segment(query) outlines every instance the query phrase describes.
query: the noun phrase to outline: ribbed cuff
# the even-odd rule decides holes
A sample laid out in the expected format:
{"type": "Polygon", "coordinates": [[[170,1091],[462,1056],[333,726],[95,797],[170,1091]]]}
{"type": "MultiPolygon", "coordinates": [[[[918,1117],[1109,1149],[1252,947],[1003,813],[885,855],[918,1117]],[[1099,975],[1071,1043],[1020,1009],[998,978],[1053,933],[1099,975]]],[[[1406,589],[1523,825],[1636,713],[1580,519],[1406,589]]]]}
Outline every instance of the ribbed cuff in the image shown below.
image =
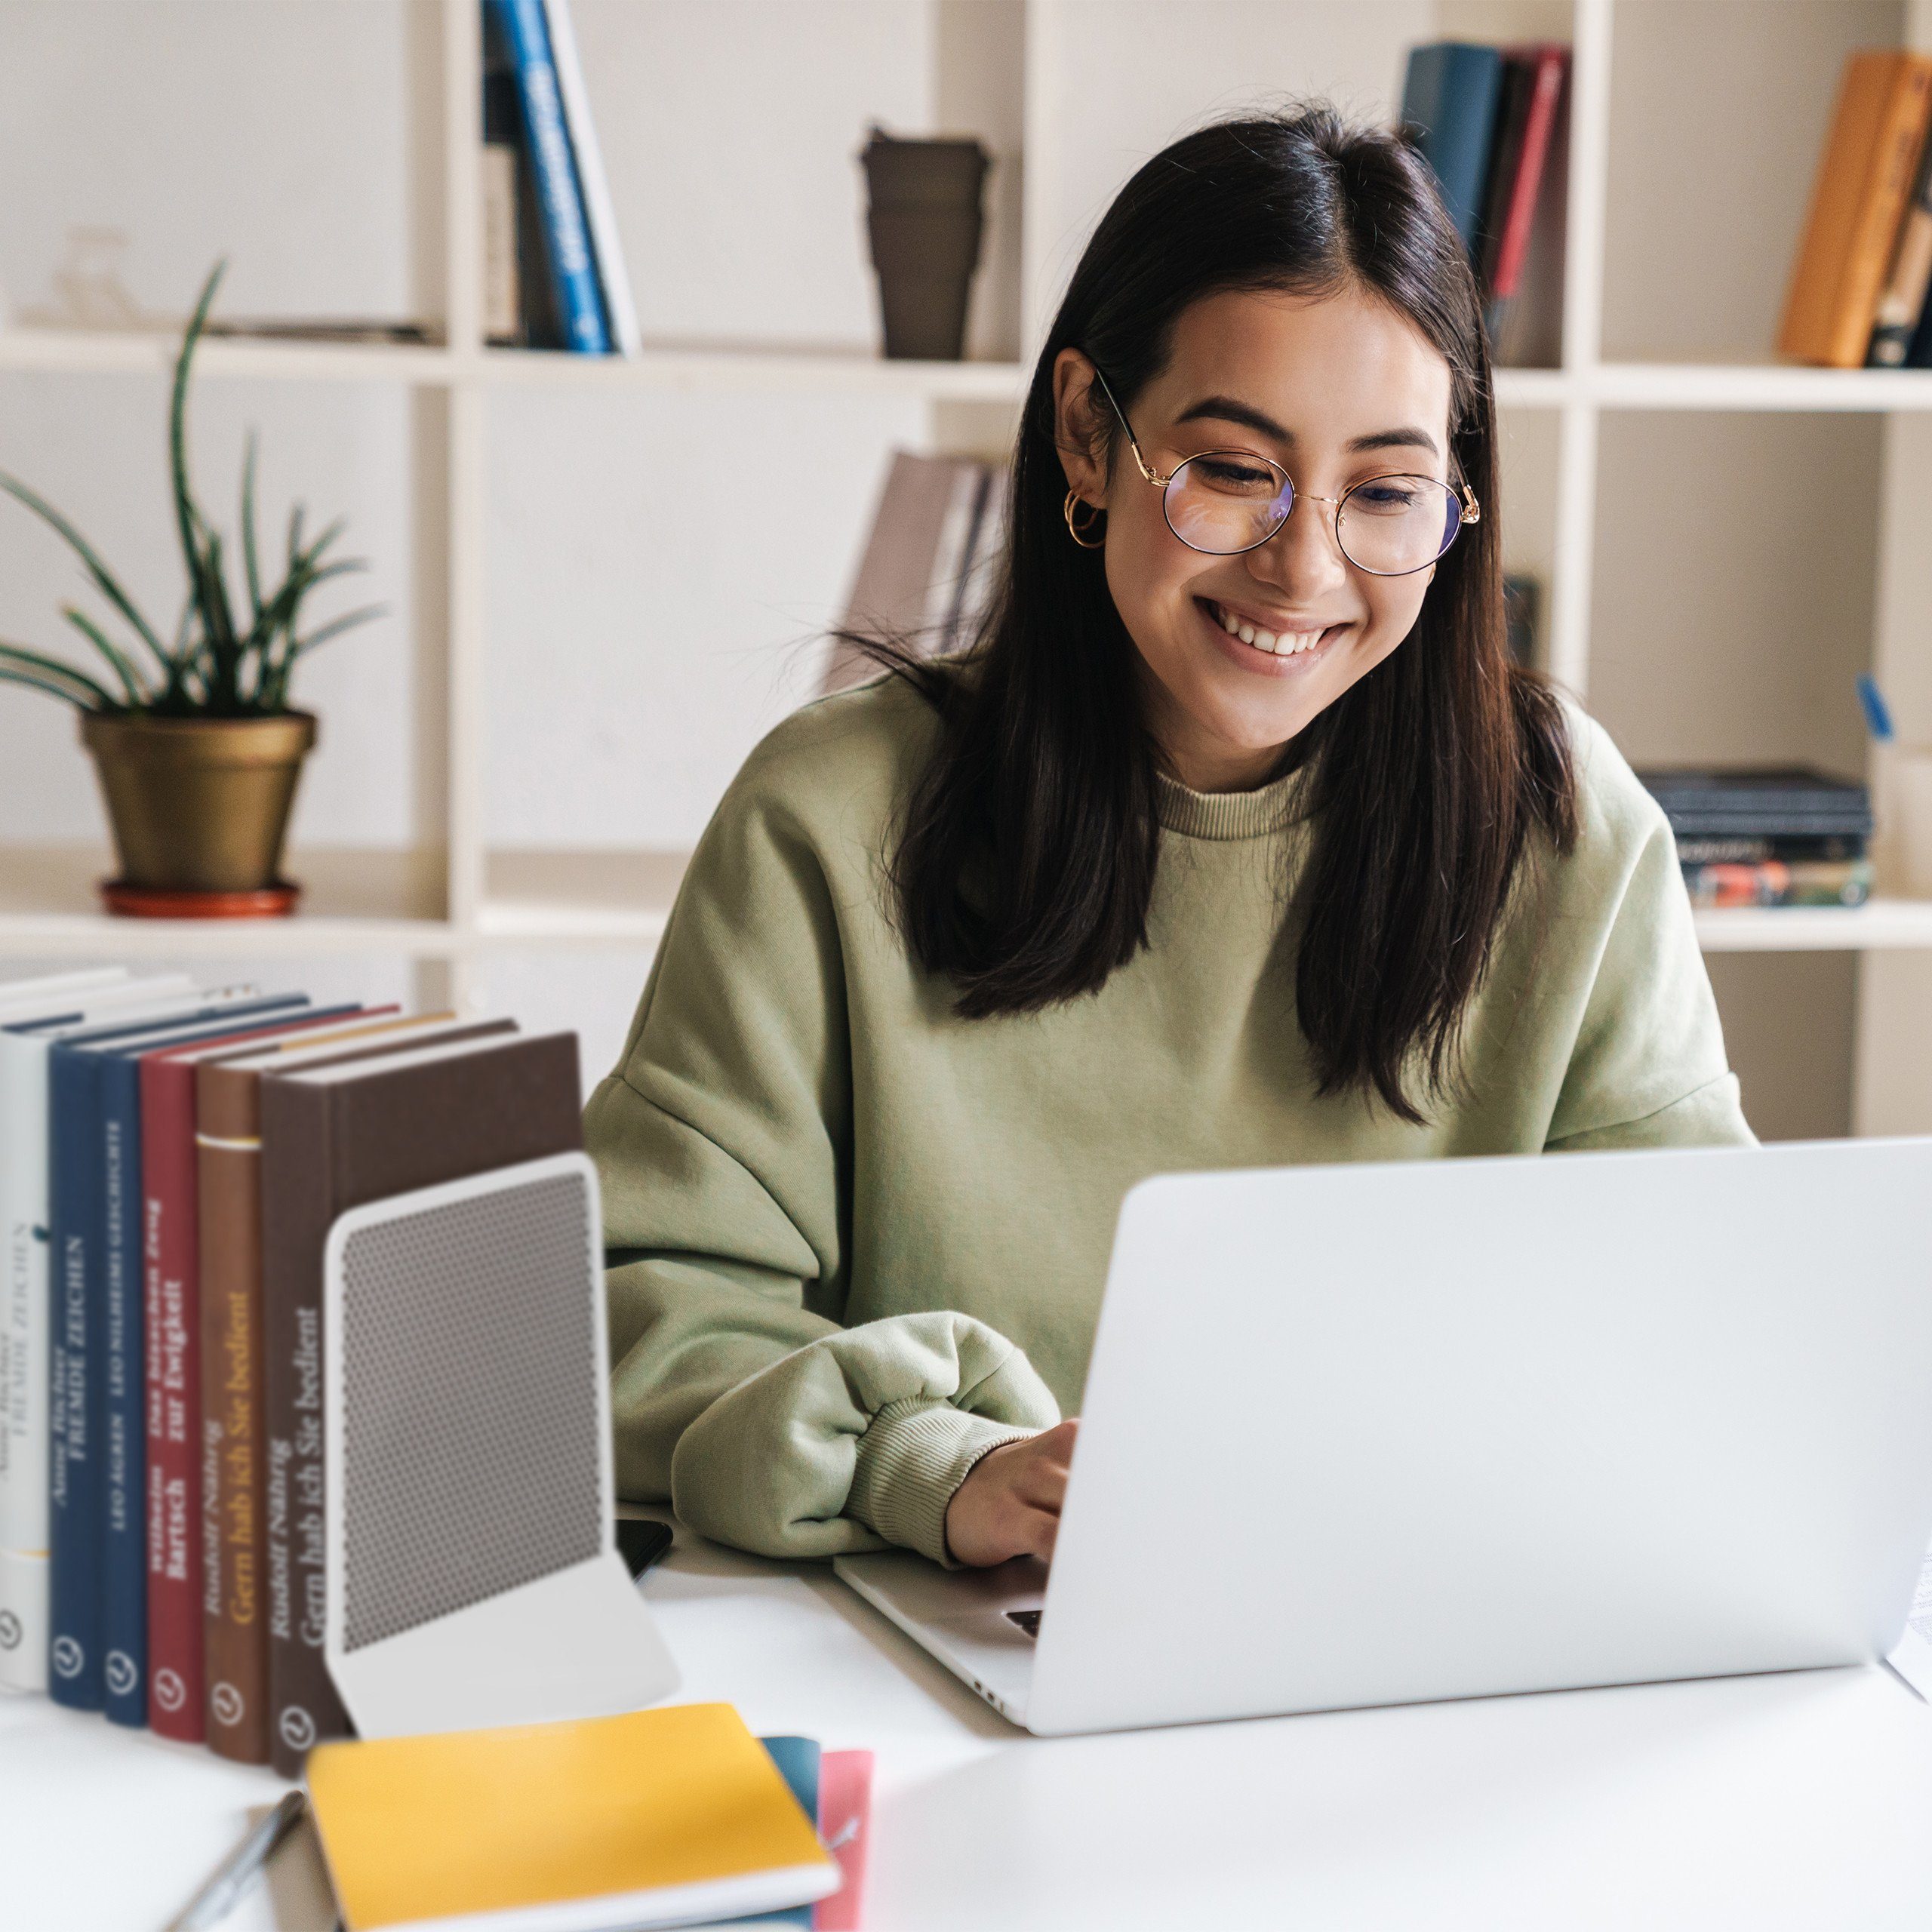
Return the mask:
{"type": "Polygon", "coordinates": [[[856,1465],[845,1512],[862,1521],[888,1543],[915,1551],[948,1567],[958,1567],[946,1547],[943,1521],[951,1499],[977,1460],[995,1449],[1038,1432],[998,1423],[936,1398],[912,1398],[888,1404],[876,1414],[858,1443],[856,1465]]]}

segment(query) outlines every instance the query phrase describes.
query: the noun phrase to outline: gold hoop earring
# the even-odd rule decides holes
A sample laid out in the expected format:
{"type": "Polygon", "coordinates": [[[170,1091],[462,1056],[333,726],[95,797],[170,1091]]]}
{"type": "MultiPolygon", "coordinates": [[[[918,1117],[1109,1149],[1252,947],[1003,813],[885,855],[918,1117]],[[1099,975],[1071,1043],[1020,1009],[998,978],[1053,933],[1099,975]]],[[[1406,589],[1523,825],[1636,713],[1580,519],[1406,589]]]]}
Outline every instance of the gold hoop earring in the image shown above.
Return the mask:
{"type": "Polygon", "coordinates": [[[1063,506],[1063,515],[1070,534],[1075,542],[1082,549],[1095,549],[1103,546],[1104,534],[1094,534],[1105,519],[1105,509],[1088,504],[1078,497],[1075,490],[1069,487],[1063,506]],[[1076,505],[1090,512],[1089,519],[1084,526],[1075,524],[1076,505]]]}

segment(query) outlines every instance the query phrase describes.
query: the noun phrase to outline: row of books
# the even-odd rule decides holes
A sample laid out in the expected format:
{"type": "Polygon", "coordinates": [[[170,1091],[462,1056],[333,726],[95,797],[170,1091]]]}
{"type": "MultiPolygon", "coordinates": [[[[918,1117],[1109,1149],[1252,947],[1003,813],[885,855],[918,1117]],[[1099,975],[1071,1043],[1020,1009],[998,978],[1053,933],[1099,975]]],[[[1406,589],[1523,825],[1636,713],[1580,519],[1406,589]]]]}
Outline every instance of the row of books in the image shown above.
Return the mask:
{"type": "Polygon", "coordinates": [[[595,354],[638,352],[640,331],[598,144],[595,134],[568,0],[483,0],[481,190],[484,245],[484,335],[494,343],[595,354]]]}
{"type": "Polygon", "coordinates": [[[1447,40],[1414,47],[1407,57],[1400,120],[1436,174],[1447,208],[1468,249],[1483,297],[1494,360],[1515,365],[1555,365],[1559,360],[1567,166],[1569,48],[1558,42],[1500,47],[1447,40]]]}
{"type": "Polygon", "coordinates": [[[1873,824],[1869,788],[1804,766],[1765,768],[1646,770],[1637,774],[1663,807],[1676,839],[1678,857],[1693,903],[1701,907],[1861,905],[1869,897],[1874,877],[1868,851],[1873,824]]]}
{"type": "Polygon", "coordinates": [[[1835,367],[1932,367],[1932,312],[1926,300],[1932,280],[1932,55],[1894,48],[1860,51],[1847,59],[1779,329],[1780,352],[1805,363],[1835,367]]]}
{"type": "Polygon", "coordinates": [[[823,691],[838,691],[872,675],[878,666],[851,638],[870,637],[894,641],[924,657],[949,656],[973,643],[986,614],[1006,534],[1009,479],[1005,465],[964,456],[931,456],[896,450],[890,457],[869,531],[823,678],[823,691]]]}
{"type": "Polygon", "coordinates": [[[582,1147],[577,1036],[522,1034],[513,1020],[312,1002],[304,995],[106,970],[0,983],[0,1223],[7,1238],[0,1372],[6,1406],[0,1497],[0,1682],[140,1727],[297,1776],[312,1744],[349,1729],[324,1657],[326,1517],[321,1311],[325,1250],[335,1218],[354,1206],[582,1147]]]}

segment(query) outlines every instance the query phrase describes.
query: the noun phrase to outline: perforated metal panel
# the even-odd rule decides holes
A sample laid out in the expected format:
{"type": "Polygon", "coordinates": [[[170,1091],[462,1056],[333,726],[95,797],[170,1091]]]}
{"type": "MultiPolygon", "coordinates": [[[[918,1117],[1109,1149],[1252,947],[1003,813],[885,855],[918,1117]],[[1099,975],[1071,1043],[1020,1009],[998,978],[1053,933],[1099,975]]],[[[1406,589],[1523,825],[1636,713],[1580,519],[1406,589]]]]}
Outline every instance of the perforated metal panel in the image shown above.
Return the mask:
{"type": "Polygon", "coordinates": [[[595,1555],[602,1547],[598,1281],[592,1266],[591,1195],[583,1175],[565,1172],[424,1209],[350,1232],[342,1252],[341,1411],[343,1649],[350,1653],[595,1555]]]}

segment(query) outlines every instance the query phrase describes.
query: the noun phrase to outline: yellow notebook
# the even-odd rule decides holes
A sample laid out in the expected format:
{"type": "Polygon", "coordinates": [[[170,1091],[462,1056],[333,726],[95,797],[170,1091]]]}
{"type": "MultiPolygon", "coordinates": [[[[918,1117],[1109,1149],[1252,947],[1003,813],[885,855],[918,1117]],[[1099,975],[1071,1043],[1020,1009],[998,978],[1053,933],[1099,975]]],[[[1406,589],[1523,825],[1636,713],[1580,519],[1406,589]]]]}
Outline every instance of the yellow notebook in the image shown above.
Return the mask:
{"type": "Polygon", "coordinates": [[[306,1782],[331,1877],[347,1932],[402,1926],[426,1932],[593,1932],[731,1917],[805,1903],[836,1890],[840,1875],[771,1760],[731,1705],[663,1706],[611,1717],[469,1732],[322,1744],[309,1754],[306,1782]]]}

